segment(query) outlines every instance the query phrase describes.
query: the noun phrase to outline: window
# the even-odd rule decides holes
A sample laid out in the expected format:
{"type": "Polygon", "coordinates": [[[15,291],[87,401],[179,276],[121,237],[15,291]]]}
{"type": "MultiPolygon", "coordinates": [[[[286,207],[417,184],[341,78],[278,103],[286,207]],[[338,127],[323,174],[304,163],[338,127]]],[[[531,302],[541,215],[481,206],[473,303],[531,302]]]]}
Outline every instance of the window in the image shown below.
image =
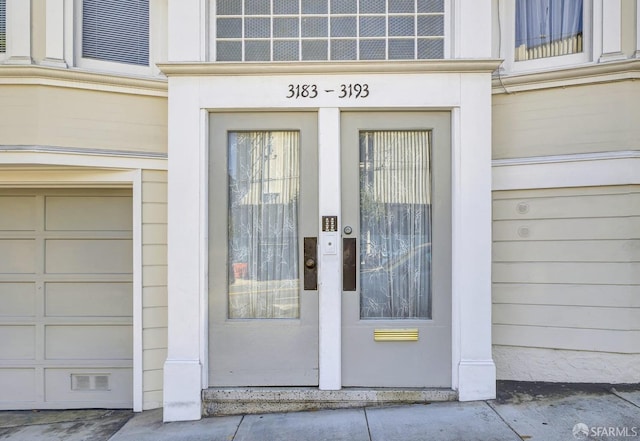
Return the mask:
{"type": "Polygon", "coordinates": [[[82,0],[82,57],[91,59],[144,66],[149,66],[149,0],[82,0]]]}
{"type": "Polygon", "coordinates": [[[0,0],[0,53],[6,52],[6,0],[0,0]]]}
{"type": "Polygon", "coordinates": [[[443,59],[445,52],[445,0],[214,0],[213,16],[214,30],[213,58],[217,61],[307,61],[330,60],[386,60],[443,59]]]}
{"type": "Polygon", "coordinates": [[[515,16],[515,50],[514,57],[515,61],[521,61],[573,54],[583,52],[583,0],[517,0],[515,16]]]}

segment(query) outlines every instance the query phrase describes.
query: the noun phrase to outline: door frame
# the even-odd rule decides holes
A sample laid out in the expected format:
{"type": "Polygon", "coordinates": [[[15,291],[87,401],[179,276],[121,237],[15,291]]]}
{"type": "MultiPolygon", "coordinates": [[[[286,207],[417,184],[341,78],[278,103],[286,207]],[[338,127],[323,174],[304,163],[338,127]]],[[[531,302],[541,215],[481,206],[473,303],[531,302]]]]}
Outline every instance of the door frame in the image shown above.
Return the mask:
{"type": "MultiPolygon", "coordinates": [[[[208,115],[210,111],[318,111],[319,189],[340,189],[340,111],[345,110],[397,110],[446,111],[451,113],[452,197],[452,386],[461,401],[495,398],[495,367],[491,353],[491,73],[499,63],[492,60],[446,60],[432,62],[350,64],[348,70],[340,63],[313,64],[308,66],[263,64],[168,64],[160,67],[169,78],[168,291],[169,341],[164,373],[164,420],[169,421],[200,419],[201,413],[201,391],[207,387],[208,277],[207,251],[208,115]],[[370,95],[365,99],[341,99],[328,91],[334,85],[369,84],[370,95]],[[317,97],[286,98],[290,84],[319,84],[317,97]],[[185,229],[184,219],[199,223],[185,229]]],[[[321,231],[319,219],[319,316],[320,335],[319,362],[321,391],[341,389],[340,324],[341,278],[327,276],[341,273],[341,256],[323,251],[331,237],[321,231]]],[[[341,216],[339,202],[327,196],[330,192],[320,191],[319,214],[341,216]]]]}

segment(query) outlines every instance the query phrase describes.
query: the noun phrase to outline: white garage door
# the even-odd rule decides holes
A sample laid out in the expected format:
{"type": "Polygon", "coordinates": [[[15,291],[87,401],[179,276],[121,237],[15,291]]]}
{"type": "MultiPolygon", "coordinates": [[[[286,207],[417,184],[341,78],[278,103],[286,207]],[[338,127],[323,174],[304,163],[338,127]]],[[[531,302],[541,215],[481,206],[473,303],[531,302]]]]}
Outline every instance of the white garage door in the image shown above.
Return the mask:
{"type": "Polygon", "coordinates": [[[52,190],[2,189],[0,196],[0,408],[7,409],[102,407],[113,408],[132,408],[132,198],[129,190],[52,190]]]}

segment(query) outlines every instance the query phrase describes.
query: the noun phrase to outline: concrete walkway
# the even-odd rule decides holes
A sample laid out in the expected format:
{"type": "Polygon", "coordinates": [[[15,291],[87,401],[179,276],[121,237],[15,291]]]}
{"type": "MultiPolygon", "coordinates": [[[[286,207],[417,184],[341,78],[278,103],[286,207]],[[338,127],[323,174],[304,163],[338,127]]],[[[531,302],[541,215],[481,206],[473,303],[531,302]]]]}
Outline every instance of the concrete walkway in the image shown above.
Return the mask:
{"type": "Polygon", "coordinates": [[[523,440],[564,441],[579,439],[608,440],[640,440],[640,386],[619,387],[548,385],[525,383],[501,383],[497,400],[461,403],[451,402],[403,406],[220,417],[213,417],[194,422],[162,423],[162,409],[135,414],[129,411],[92,410],[70,411],[0,411],[0,440],[129,441],[218,441],[288,441],[343,440],[347,441],[482,440],[519,441],[523,440]]]}

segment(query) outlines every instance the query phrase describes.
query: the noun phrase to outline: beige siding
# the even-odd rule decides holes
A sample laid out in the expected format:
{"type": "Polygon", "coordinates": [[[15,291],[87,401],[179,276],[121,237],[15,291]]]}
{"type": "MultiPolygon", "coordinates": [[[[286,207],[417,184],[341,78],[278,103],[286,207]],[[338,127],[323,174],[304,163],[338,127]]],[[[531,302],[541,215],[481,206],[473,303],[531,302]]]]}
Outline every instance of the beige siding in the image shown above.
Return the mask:
{"type": "Polygon", "coordinates": [[[640,284],[640,186],[508,191],[493,192],[493,303],[494,345],[530,348],[543,348],[629,354],[640,353],[640,298],[638,288],[640,284]]]}
{"type": "Polygon", "coordinates": [[[167,349],[167,260],[166,231],[167,213],[166,172],[160,171],[143,171],[142,198],[142,214],[143,290],[143,409],[149,409],[162,406],[162,371],[167,349]]]}
{"type": "Polygon", "coordinates": [[[603,84],[593,84],[563,88],[556,88],[506,94],[493,95],[492,119],[493,125],[493,158],[498,159],[612,151],[619,151],[632,149],[640,138],[640,124],[637,124],[637,116],[640,109],[640,85],[636,80],[603,84]]]}
{"type": "Polygon", "coordinates": [[[57,87],[30,85],[0,85],[0,131],[3,145],[25,145],[54,146],[72,148],[117,150],[147,153],[167,153],[167,98],[57,87]]]}

